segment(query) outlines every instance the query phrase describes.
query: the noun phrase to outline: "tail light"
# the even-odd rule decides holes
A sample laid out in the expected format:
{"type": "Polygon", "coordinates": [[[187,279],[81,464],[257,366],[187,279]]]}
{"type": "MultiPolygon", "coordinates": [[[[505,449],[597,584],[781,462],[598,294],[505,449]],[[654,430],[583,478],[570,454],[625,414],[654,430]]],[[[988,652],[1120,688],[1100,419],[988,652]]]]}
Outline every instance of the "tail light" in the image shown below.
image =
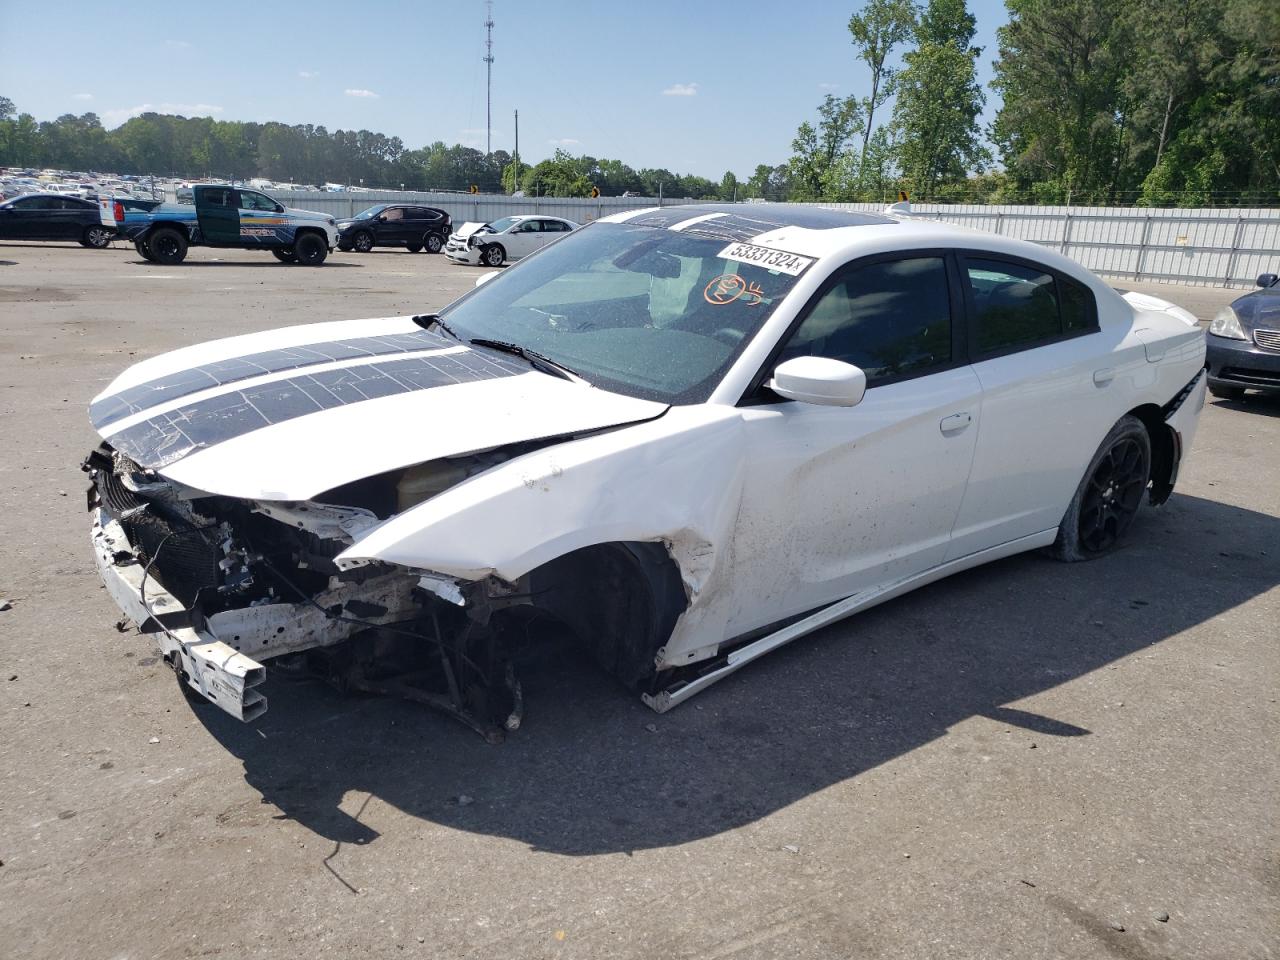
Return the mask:
{"type": "Polygon", "coordinates": [[[125,221],[125,212],[122,202],[116,201],[113,205],[113,217],[116,222],[121,223],[125,221]]]}

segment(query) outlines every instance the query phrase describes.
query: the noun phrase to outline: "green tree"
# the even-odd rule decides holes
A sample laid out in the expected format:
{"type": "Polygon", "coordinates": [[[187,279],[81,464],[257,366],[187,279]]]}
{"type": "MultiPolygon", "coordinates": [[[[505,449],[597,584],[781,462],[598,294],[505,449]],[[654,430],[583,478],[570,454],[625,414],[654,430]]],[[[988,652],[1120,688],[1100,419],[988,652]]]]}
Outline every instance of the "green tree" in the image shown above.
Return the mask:
{"type": "Polygon", "coordinates": [[[1028,190],[1039,184],[1049,189],[1039,194],[1048,202],[1061,202],[1070,196],[1101,199],[1116,188],[1118,173],[1116,161],[1126,114],[1123,95],[1124,80],[1132,61],[1135,37],[1129,35],[1134,0],[1007,0],[1011,20],[997,32],[1000,49],[992,85],[1004,100],[990,132],[1017,189],[1028,190]]]}
{"type": "Polygon", "coordinates": [[[794,199],[815,200],[828,199],[837,173],[837,162],[862,129],[858,102],[853,96],[841,99],[828,94],[819,108],[819,121],[816,128],[807,121],[801,124],[791,145],[793,154],[789,163],[794,199]]]}
{"type": "Polygon", "coordinates": [[[859,165],[867,154],[874,125],[875,111],[881,107],[892,93],[895,72],[887,63],[892,50],[909,39],[915,26],[917,12],[913,0],[868,0],[861,12],[851,17],[848,26],[859,59],[866,63],[871,72],[871,91],[869,96],[860,100],[863,117],[862,128],[863,137],[859,165]]]}
{"type": "Polygon", "coordinates": [[[976,63],[982,48],[971,46],[976,24],[964,0],[929,0],[915,29],[916,49],[904,55],[905,67],[898,76],[893,121],[901,141],[899,158],[904,179],[918,194],[928,197],[943,183],[961,181],[972,168],[980,169],[989,156],[980,141],[977,119],[986,100],[976,78],[976,63]]]}

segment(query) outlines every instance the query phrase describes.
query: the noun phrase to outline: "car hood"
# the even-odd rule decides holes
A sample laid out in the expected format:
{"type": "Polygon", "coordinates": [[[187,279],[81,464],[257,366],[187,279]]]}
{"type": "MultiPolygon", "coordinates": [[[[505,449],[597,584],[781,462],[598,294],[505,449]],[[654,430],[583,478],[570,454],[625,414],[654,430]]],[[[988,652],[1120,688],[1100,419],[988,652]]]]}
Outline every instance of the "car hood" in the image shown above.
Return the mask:
{"type": "Polygon", "coordinates": [[[284,213],[290,217],[302,219],[314,219],[328,222],[332,222],[333,218],[328,214],[320,212],[286,207],[284,213]]]}
{"type": "Polygon", "coordinates": [[[1248,329],[1260,328],[1280,330],[1280,287],[1273,287],[1263,290],[1259,290],[1234,301],[1231,305],[1242,325],[1248,329]]]}
{"type": "Polygon", "coordinates": [[[452,233],[460,239],[465,239],[487,225],[483,222],[465,222],[452,233]]]}
{"type": "Polygon", "coordinates": [[[513,443],[579,434],[649,420],[666,412],[665,404],[631,398],[536,371],[520,358],[477,349],[399,317],[296,326],[201,344],[155,357],[129,368],[90,403],[90,420],[103,439],[132,460],[178,482],[208,493],[260,500],[306,500],[352,481],[435,459],[472,453],[513,443]]]}

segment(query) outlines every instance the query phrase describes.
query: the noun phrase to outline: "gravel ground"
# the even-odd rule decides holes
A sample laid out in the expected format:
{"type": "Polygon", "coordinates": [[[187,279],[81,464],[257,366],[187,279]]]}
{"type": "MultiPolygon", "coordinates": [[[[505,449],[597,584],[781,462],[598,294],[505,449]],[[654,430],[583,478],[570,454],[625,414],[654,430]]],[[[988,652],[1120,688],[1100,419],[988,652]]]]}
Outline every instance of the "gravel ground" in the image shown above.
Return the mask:
{"type": "MultiPolygon", "coordinates": [[[[1128,548],[1105,561],[1067,566],[1026,554],[930,586],[784,649],[661,718],[567,656],[526,674],[527,725],[497,748],[442,717],[401,701],[343,697],[324,686],[267,681],[272,710],[255,726],[185,704],[147,638],[114,629],[117,613],[92,571],[79,461],[92,444],[85,403],[131,359],[204,339],[290,323],[430,311],[469,287],[479,271],[400,251],[338,255],[320,270],[278,265],[269,255],[198,250],[179,268],[145,264],[131,250],[0,244],[0,495],[6,549],[0,552],[0,687],[0,945],[6,958],[697,957],[1060,958],[1268,958],[1280,951],[1278,693],[1280,674],[1280,402],[1210,403],[1172,502],[1141,517],[1128,548]]],[[[1208,316],[1240,291],[1143,285],[1208,316]]]]}

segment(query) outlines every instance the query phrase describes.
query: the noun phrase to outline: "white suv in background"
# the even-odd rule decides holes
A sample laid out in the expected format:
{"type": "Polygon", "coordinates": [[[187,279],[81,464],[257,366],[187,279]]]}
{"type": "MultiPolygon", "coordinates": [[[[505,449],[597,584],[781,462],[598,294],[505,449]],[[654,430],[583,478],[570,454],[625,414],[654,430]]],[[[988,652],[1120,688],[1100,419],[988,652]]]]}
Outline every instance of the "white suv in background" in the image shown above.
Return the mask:
{"type": "Polygon", "coordinates": [[[444,251],[447,257],[454,262],[495,267],[531,254],[552,241],[577,228],[580,224],[563,218],[537,215],[506,216],[490,223],[466,223],[450,236],[444,251]]]}

